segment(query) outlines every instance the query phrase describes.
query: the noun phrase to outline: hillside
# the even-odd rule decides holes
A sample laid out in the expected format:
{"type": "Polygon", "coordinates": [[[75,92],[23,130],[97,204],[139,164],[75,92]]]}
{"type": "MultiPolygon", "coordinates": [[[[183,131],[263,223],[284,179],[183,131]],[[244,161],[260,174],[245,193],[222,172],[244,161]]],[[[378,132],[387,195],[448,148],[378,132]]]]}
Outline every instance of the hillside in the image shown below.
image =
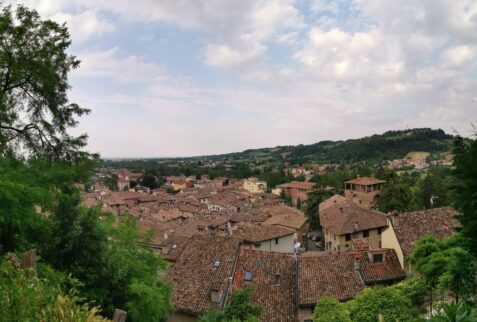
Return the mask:
{"type": "Polygon", "coordinates": [[[198,160],[202,159],[223,160],[252,160],[287,161],[291,163],[298,163],[313,162],[328,163],[362,161],[378,161],[401,158],[405,157],[409,152],[420,151],[432,154],[440,153],[449,151],[451,147],[453,136],[445,133],[442,129],[417,128],[413,129],[398,131],[390,131],[383,133],[357,139],[352,139],[341,141],[322,141],[314,144],[293,146],[281,146],[273,148],[252,149],[241,152],[218,155],[196,157],[188,159],[198,160]]]}

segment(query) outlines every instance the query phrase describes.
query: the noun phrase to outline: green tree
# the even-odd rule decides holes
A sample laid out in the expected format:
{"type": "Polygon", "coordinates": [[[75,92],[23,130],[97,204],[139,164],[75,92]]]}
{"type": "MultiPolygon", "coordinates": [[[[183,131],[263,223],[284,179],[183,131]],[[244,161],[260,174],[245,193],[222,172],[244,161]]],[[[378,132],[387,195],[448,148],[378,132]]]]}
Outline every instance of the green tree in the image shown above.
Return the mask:
{"type": "Polygon", "coordinates": [[[429,287],[431,292],[431,307],[432,305],[432,291],[435,285],[441,291],[451,291],[454,295],[456,302],[462,297],[468,298],[474,296],[476,289],[476,267],[475,258],[466,250],[458,245],[462,243],[462,239],[459,235],[440,241],[433,237],[427,236],[418,240],[410,259],[415,268],[420,274],[429,287]]]}
{"type": "Polygon", "coordinates": [[[68,129],[77,125],[76,117],[89,113],[90,111],[68,101],[67,94],[70,87],[67,76],[70,71],[78,67],[80,62],[73,56],[66,54],[71,42],[67,27],[48,20],[42,20],[37,12],[20,5],[14,9],[10,6],[5,6],[0,15],[0,60],[1,64],[0,91],[0,156],[18,157],[22,150],[32,156],[42,157],[52,160],[76,160],[90,155],[80,150],[86,145],[86,134],[75,137],[67,133],[68,129]]]}
{"type": "Polygon", "coordinates": [[[27,321],[39,321],[62,322],[66,321],[77,322],[104,322],[111,321],[98,316],[99,308],[95,307],[90,307],[87,303],[79,304],[84,301],[78,299],[74,286],[65,290],[66,285],[77,285],[78,282],[55,270],[39,262],[38,269],[25,269],[15,268],[7,257],[12,257],[11,253],[10,255],[0,258],[0,304],[2,316],[2,321],[20,322],[27,321]]]}
{"type": "Polygon", "coordinates": [[[314,230],[320,228],[319,209],[319,204],[325,200],[332,196],[332,192],[326,190],[319,187],[315,187],[312,192],[308,193],[307,198],[308,196],[305,210],[305,214],[308,218],[310,224],[310,228],[314,230]]]}
{"type": "Polygon", "coordinates": [[[250,296],[251,290],[247,288],[248,289],[238,289],[231,297],[230,304],[225,307],[224,311],[219,312],[215,311],[211,311],[204,315],[200,317],[199,321],[202,322],[256,322],[260,321],[260,316],[262,312],[262,308],[258,306],[254,305],[250,302],[250,296]]]}
{"type": "Polygon", "coordinates": [[[412,210],[414,198],[412,192],[408,186],[402,183],[400,179],[394,179],[387,183],[384,188],[382,192],[381,196],[379,200],[379,210],[386,213],[394,210],[399,211],[407,211],[412,210]]]}
{"type": "Polygon", "coordinates": [[[352,300],[344,304],[345,308],[350,312],[351,320],[357,322],[376,322],[381,315],[384,321],[419,321],[419,313],[412,303],[400,289],[395,287],[385,287],[375,289],[367,288],[352,300]]]}
{"type": "Polygon", "coordinates": [[[455,205],[461,214],[458,218],[462,225],[460,229],[466,241],[465,247],[475,256],[477,256],[477,209],[476,205],[477,195],[477,166],[477,140],[464,139],[459,137],[455,140],[454,150],[455,160],[454,158],[455,169],[454,173],[458,181],[455,191],[455,205]]]}
{"type": "Polygon", "coordinates": [[[350,314],[342,304],[333,298],[323,298],[319,300],[313,311],[314,322],[327,322],[331,321],[336,322],[351,322],[350,314]]]}
{"type": "Polygon", "coordinates": [[[436,308],[437,314],[432,317],[429,321],[432,322],[477,322],[477,310],[464,302],[459,302],[457,303],[449,304],[445,303],[440,305],[436,308]]]}

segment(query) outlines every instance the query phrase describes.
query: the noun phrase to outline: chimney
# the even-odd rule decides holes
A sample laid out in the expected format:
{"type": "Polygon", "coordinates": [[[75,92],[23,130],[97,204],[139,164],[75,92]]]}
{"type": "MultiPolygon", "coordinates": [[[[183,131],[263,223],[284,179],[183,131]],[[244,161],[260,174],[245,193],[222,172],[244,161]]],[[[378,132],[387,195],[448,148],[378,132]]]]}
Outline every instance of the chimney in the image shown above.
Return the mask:
{"type": "Polygon", "coordinates": [[[355,257],[354,265],[354,269],[357,271],[359,271],[360,267],[360,265],[359,258],[357,258],[355,257]]]}
{"type": "Polygon", "coordinates": [[[164,232],[164,239],[167,240],[168,240],[168,233],[166,232],[164,232]]]}
{"type": "Polygon", "coordinates": [[[223,283],[213,283],[211,289],[211,301],[218,304],[221,304],[224,294],[225,286],[223,283]]]}

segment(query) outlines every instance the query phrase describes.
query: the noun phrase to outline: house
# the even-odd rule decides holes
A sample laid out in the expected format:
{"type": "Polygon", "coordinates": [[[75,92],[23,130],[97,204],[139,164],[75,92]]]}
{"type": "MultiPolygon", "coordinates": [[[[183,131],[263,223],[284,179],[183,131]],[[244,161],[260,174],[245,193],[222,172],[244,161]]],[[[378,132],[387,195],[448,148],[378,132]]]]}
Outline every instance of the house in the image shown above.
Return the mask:
{"type": "Polygon", "coordinates": [[[173,266],[167,275],[167,279],[174,284],[171,299],[171,303],[176,311],[168,319],[169,322],[179,322],[196,321],[197,317],[206,313],[211,310],[222,310],[227,300],[230,289],[236,263],[240,249],[240,240],[235,238],[206,235],[195,235],[190,240],[183,251],[177,258],[173,266]]]}
{"type": "Polygon", "coordinates": [[[175,262],[179,256],[184,250],[187,246],[190,240],[189,237],[182,236],[170,235],[166,233],[164,237],[163,244],[159,245],[161,257],[170,262],[175,262]]]}
{"type": "Polygon", "coordinates": [[[274,206],[268,206],[260,208],[259,211],[263,214],[271,216],[261,224],[264,225],[273,225],[291,229],[293,229],[295,233],[295,240],[303,244],[304,242],[304,237],[309,230],[309,225],[308,220],[304,213],[296,208],[290,207],[283,205],[278,205],[274,206]]]}
{"type": "Polygon", "coordinates": [[[265,181],[261,181],[256,178],[253,177],[248,179],[244,180],[243,184],[243,188],[249,192],[252,193],[265,193],[267,190],[267,184],[265,181]]]}
{"type": "Polygon", "coordinates": [[[288,183],[282,184],[277,186],[287,197],[291,199],[293,204],[296,205],[298,201],[302,202],[308,200],[308,193],[312,192],[314,187],[315,183],[309,182],[303,182],[293,181],[288,183]]]}
{"type": "Polygon", "coordinates": [[[456,219],[457,212],[453,209],[448,207],[443,207],[412,212],[396,213],[388,216],[388,228],[383,231],[382,236],[382,247],[394,249],[397,255],[402,268],[410,275],[412,272],[412,267],[409,261],[409,257],[414,249],[415,243],[418,239],[424,236],[433,236],[439,239],[443,239],[452,235],[454,231],[460,225],[456,219]]]}
{"type": "Polygon", "coordinates": [[[261,321],[266,321],[297,322],[295,266],[296,261],[292,254],[266,252],[248,249],[242,249],[238,259],[233,280],[233,292],[240,288],[251,288],[251,296],[250,298],[253,303],[262,307],[261,321]]]}
{"type": "Polygon", "coordinates": [[[365,286],[380,284],[388,284],[399,281],[405,278],[405,274],[400,265],[394,250],[390,249],[380,249],[372,251],[353,252],[341,254],[310,255],[310,253],[320,253],[318,252],[311,252],[307,255],[301,255],[298,259],[298,274],[297,279],[298,307],[299,321],[309,322],[313,322],[313,313],[314,307],[319,300],[325,297],[332,297],[342,302],[350,300],[364,289],[365,286]]]}
{"type": "Polygon", "coordinates": [[[320,223],[322,227],[325,249],[330,252],[345,252],[351,250],[351,243],[353,239],[367,239],[372,248],[381,248],[381,233],[387,225],[387,218],[383,213],[365,208],[359,206],[351,200],[346,199],[335,203],[324,202],[325,204],[321,206],[320,217],[320,223]]]}
{"type": "Polygon", "coordinates": [[[345,187],[344,193],[345,197],[353,201],[360,206],[373,209],[377,208],[378,203],[385,181],[370,177],[358,177],[358,178],[344,182],[344,189],[345,187]]]}
{"type": "Polygon", "coordinates": [[[244,243],[243,247],[257,250],[289,253],[294,253],[295,235],[295,230],[293,229],[278,226],[268,225],[260,225],[249,223],[243,223],[233,227],[232,232],[232,236],[242,239],[244,243]]]}

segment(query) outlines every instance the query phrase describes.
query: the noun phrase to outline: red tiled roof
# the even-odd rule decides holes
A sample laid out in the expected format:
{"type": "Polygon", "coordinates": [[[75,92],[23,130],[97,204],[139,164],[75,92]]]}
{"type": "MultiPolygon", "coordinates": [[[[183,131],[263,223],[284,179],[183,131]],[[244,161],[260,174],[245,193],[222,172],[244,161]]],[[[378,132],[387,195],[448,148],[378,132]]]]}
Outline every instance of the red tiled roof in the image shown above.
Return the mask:
{"type": "Polygon", "coordinates": [[[315,305],[320,298],[327,297],[333,297],[340,301],[348,300],[352,298],[362,290],[364,286],[358,274],[355,270],[355,260],[353,256],[349,254],[328,254],[330,255],[300,257],[298,260],[298,305],[315,305]]]}
{"type": "Polygon", "coordinates": [[[316,183],[309,182],[305,182],[291,181],[293,182],[285,183],[277,186],[280,188],[297,189],[304,189],[311,190],[315,184],[316,183]]]}
{"type": "Polygon", "coordinates": [[[397,216],[397,224],[392,223],[397,238],[401,246],[404,256],[407,257],[412,253],[416,241],[421,237],[427,235],[433,236],[439,239],[442,239],[451,235],[455,229],[460,225],[454,217],[458,214],[454,209],[447,207],[411,212],[401,213],[393,216],[397,216]]]}
{"type": "Polygon", "coordinates": [[[336,194],[331,197],[327,199],[320,203],[319,208],[320,211],[322,211],[331,206],[335,204],[344,200],[346,200],[345,197],[344,197],[340,195],[336,194]]]}
{"type": "Polygon", "coordinates": [[[353,239],[351,243],[352,245],[352,249],[355,251],[360,251],[369,250],[370,248],[369,241],[366,239],[353,239]]]}
{"type": "Polygon", "coordinates": [[[363,185],[370,185],[374,184],[385,183],[386,181],[378,179],[371,177],[360,177],[347,181],[345,181],[345,183],[363,185]]]}
{"type": "Polygon", "coordinates": [[[251,243],[255,243],[294,234],[294,230],[288,228],[277,226],[269,225],[271,226],[266,226],[251,224],[245,224],[243,225],[239,225],[234,228],[232,235],[235,237],[240,238],[246,241],[251,243]]]}
{"type": "Polygon", "coordinates": [[[296,322],[298,318],[296,306],[296,293],[293,255],[288,254],[268,252],[246,249],[242,249],[237,264],[233,280],[233,290],[247,287],[251,288],[251,301],[263,308],[261,320],[266,321],[296,322]],[[246,281],[244,279],[245,272],[252,272],[252,281],[246,281]]]}
{"type": "Polygon", "coordinates": [[[364,208],[359,206],[351,200],[346,199],[336,203],[326,208],[320,212],[320,222],[323,227],[339,235],[342,235],[359,231],[381,227],[387,226],[387,218],[383,213],[364,208]]]}
{"type": "Polygon", "coordinates": [[[373,284],[382,283],[404,279],[406,275],[401,266],[394,250],[392,249],[386,249],[384,250],[377,250],[361,253],[362,255],[359,261],[359,270],[364,283],[368,285],[373,284]],[[374,254],[383,254],[384,261],[380,262],[373,262],[370,257],[374,254]]]}
{"type": "Polygon", "coordinates": [[[203,314],[211,310],[220,310],[222,306],[211,301],[210,293],[213,287],[218,284],[225,285],[229,285],[229,277],[232,277],[234,264],[238,255],[240,240],[235,238],[223,237],[207,235],[197,235],[192,237],[182,253],[180,254],[166,278],[174,284],[171,300],[172,305],[176,310],[190,313],[198,315],[203,314]],[[219,267],[213,267],[216,261],[220,262],[219,267]]]}

